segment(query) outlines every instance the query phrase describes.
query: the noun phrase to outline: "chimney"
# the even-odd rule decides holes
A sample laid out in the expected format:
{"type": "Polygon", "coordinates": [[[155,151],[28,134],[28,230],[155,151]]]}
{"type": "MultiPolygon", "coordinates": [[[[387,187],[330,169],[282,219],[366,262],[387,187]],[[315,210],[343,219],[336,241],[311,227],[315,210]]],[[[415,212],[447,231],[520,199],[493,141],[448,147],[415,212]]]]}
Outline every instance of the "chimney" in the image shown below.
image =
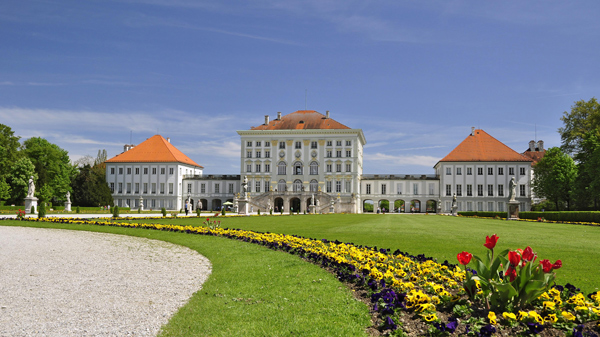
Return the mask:
{"type": "Polygon", "coordinates": [[[130,145],[126,144],[124,146],[124,151],[122,152],[127,152],[129,150],[129,146],[130,145]]]}
{"type": "Polygon", "coordinates": [[[277,120],[281,120],[281,112],[277,112],[277,120]]]}
{"type": "Polygon", "coordinates": [[[529,143],[529,150],[533,152],[534,151],[536,150],[536,142],[533,140],[532,139],[529,143]]]}
{"type": "Polygon", "coordinates": [[[265,120],[264,124],[267,125],[268,125],[269,121],[269,115],[265,115],[265,120]]]}
{"type": "Polygon", "coordinates": [[[326,118],[329,119],[330,117],[330,113],[328,109],[326,112],[326,118]]]}
{"type": "Polygon", "coordinates": [[[538,144],[538,151],[544,151],[544,144],[543,140],[539,140],[537,144],[538,144]]]}
{"type": "Polygon", "coordinates": [[[475,131],[475,127],[471,127],[471,136],[474,136],[475,132],[473,131],[475,131]]]}
{"type": "Polygon", "coordinates": [[[169,143],[171,142],[169,136],[167,139],[168,144],[169,143]]]}

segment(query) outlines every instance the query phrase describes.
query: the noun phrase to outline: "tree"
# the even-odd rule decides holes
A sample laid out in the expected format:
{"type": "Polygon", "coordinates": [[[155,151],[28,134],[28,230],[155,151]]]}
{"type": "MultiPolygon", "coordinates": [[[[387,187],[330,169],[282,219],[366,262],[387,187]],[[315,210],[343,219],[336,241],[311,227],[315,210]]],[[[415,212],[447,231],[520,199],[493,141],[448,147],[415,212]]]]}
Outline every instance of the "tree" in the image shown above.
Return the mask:
{"type": "Polygon", "coordinates": [[[545,155],[534,167],[533,191],[538,197],[550,199],[556,204],[557,209],[560,209],[558,205],[562,202],[566,203],[568,211],[570,209],[575,182],[577,175],[577,168],[573,159],[559,148],[554,147],[547,150],[545,155]]]}
{"type": "Polygon", "coordinates": [[[10,186],[10,197],[8,198],[11,203],[17,204],[21,204],[27,195],[29,179],[32,175],[37,185],[37,174],[35,171],[35,167],[29,158],[25,157],[22,157],[12,164],[6,179],[7,182],[10,186]]]}
{"type": "Polygon", "coordinates": [[[84,165],[79,171],[78,175],[73,180],[71,184],[73,201],[73,203],[79,206],[90,207],[101,205],[113,205],[113,200],[110,189],[106,182],[105,175],[105,171],[98,166],[91,167],[88,165],[84,165]]]}
{"type": "Polygon", "coordinates": [[[39,177],[36,183],[37,197],[42,201],[47,201],[54,200],[55,202],[65,200],[65,193],[70,190],[71,179],[76,173],[75,167],[70,162],[68,152],[42,138],[36,137],[25,140],[22,147],[23,153],[29,158],[35,167],[35,171],[39,177]]]}
{"type": "Polygon", "coordinates": [[[20,156],[19,149],[20,144],[19,141],[20,137],[16,137],[10,127],[0,123],[0,200],[6,200],[11,198],[11,185],[7,182],[11,167],[20,156]]]}
{"type": "Polygon", "coordinates": [[[593,131],[585,134],[581,143],[580,150],[575,157],[577,164],[578,173],[575,185],[575,197],[579,209],[586,209],[593,203],[593,208],[597,210],[599,206],[600,188],[600,175],[598,175],[598,167],[600,167],[600,137],[593,131]]]}
{"type": "Polygon", "coordinates": [[[561,119],[564,123],[564,127],[559,128],[558,132],[561,136],[562,145],[561,147],[566,153],[573,154],[578,153],[581,149],[581,145],[584,135],[590,132],[593,132],[600,137],[600,105],[595,97],[588,101],[582,100],[576,102],[571,108],[570,112],[565,111],[561,119]]]}

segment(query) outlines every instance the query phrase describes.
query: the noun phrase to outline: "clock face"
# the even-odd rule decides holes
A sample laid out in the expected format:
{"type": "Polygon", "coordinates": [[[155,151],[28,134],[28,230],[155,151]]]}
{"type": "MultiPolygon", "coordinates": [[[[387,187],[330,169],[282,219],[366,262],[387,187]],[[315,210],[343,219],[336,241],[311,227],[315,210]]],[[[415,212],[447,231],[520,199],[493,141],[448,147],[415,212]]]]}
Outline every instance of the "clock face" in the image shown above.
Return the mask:
{"type": "Polygon", "coordinates": [[[279,154],[279,155],[282,159],[285,155],[284,151],[281,151],[279,154]]]}

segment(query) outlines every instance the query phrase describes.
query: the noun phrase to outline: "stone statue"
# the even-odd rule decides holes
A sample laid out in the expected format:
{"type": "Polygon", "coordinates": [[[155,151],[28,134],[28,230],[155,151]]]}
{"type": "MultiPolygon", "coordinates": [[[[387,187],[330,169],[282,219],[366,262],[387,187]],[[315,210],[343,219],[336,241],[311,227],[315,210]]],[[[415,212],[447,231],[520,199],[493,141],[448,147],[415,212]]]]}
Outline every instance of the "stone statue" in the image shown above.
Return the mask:
{"type": "Polygon", "coordinates": [[[35,189],[34,181],[32,176],[31,175],[28,184],[28,190],[27,197],[34,197],[35,189]]]}
{"type": "Polygon", "coordinates": [[[268,200],[267,205],[267,210],[270,210],[271,208],[271,204],[270,200],[268,200]]]}
{"type": "Polygon", "coordinates": [[[452,204],[452,208],[455,208],[457,204],[457,199],[456,194],[453,194],[452,204]]]}
{"type": "Polygon", "coordinates": [[[314,206],[315,205],[315,201],[314,194],[312,194],[311,199],[311,205],[314,206]]]}
{"type": "Polygon", "coordinates": [[[316,202],[316,206],[319,207],[320,205],[319,199],[317,199],[316,202]]]}
{"type": "Polygon", "coordinates": [[[515,177],[512,177],[509,183],[509,201],[515,201],[516,195],[516,185],[515,177]]]}
{"type": "Polygon", "coordinates": [[[246,198],[247,194],[247,189],[248,179],[245,175],[242,184],[242,194],[241,192],[242,198],[246,198]]]}
{"type": "Polygon", "coordinates": [[[70,197],[70,193],[71,192],[67,191],[66,196],[65,194],[67,201],[65,202],[70,203],[71,203],[70,197]]]}

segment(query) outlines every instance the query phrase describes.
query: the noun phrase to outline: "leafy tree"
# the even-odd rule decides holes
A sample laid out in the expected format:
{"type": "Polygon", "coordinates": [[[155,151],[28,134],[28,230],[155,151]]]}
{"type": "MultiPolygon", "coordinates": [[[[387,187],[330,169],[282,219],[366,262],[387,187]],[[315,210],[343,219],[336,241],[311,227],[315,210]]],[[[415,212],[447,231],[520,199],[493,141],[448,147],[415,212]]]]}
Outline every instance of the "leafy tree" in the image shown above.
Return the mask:
{"type": "Polygon", "coordinates": [[[569,155],[565,153],[559,148],[554,147],[547,150],[545,155],[534,167],[533,191],[539,197],[550,199],[556,204],[558,210],[560,202],[565,202],[568,210],[570,209],[575,180],[577,176],[577,168],[573,160],[569,155]]]}
{"type": "Polygon", "coordinates": [[[7,180],[8,180],[8,175],[12,166],[20,156],[19,149],[20,144],[19,141],[20,137],[14,136],[14,133],[11,128],[3,124],[0,124],[0,200],[8,200],[11,196],[11,187],[7,180]]]}
{"type": "Polygon", "coordinates": [[[6,181],[10,186],[10,193],[9,202],[16,204],[21,204],[27,195],[29,178],[33,175],[35,183],[37,180],[37,174],[35,171],[35,167],[29,158],[25,157],[21,157],[12,165],[7,176],[6,181]]]}
{"type": "Polygon", "coordinates": [[[593,203],[593,208],[597,210],[599,206],[600,188],[600,175],[598,175],[598,167],[600,167],[600,138],[595,131],[584,134],[581,144],[580,150],[575,157],[577,163],[578,174],[576,182],[576,200],[579,209],[586,209],[593,203]]]}
{"type": "Polygon", "coordinates": [[[78,173],[71,183],[73,202],[74,204],[86,207],[92,207],[100,205],[109,205],[113,204],[113,200],[110,189],[107,184],[105,178],[105,171],[96,166],[92,167],[87,164],[80,168],[78,173]]]}
{"type": "Polygon", "coordinates": [[[585,134],[592,132],[600,136],[600,105],[595,97],[588,101],[582,100],[576,102],[571,108],[570,112],[564,112],[561,119],[564,123],[564,127],[559,128],[558,132],[560,132],[562,144],[561,148],[566,152],[571,154],[581,152],[581,146],[585,134]]]}
{"type": "Polygon", "coordinates": [[[37,196],[43,201],[64,201],[66,192],[70,190],[71,179],[76,173],[75,167],[71,165],[68,152],[42,138],[36,137],[25,140],[22,147],[23,153],[29,158],[34,165],[38,178],[36,185],[37,196]]]}

